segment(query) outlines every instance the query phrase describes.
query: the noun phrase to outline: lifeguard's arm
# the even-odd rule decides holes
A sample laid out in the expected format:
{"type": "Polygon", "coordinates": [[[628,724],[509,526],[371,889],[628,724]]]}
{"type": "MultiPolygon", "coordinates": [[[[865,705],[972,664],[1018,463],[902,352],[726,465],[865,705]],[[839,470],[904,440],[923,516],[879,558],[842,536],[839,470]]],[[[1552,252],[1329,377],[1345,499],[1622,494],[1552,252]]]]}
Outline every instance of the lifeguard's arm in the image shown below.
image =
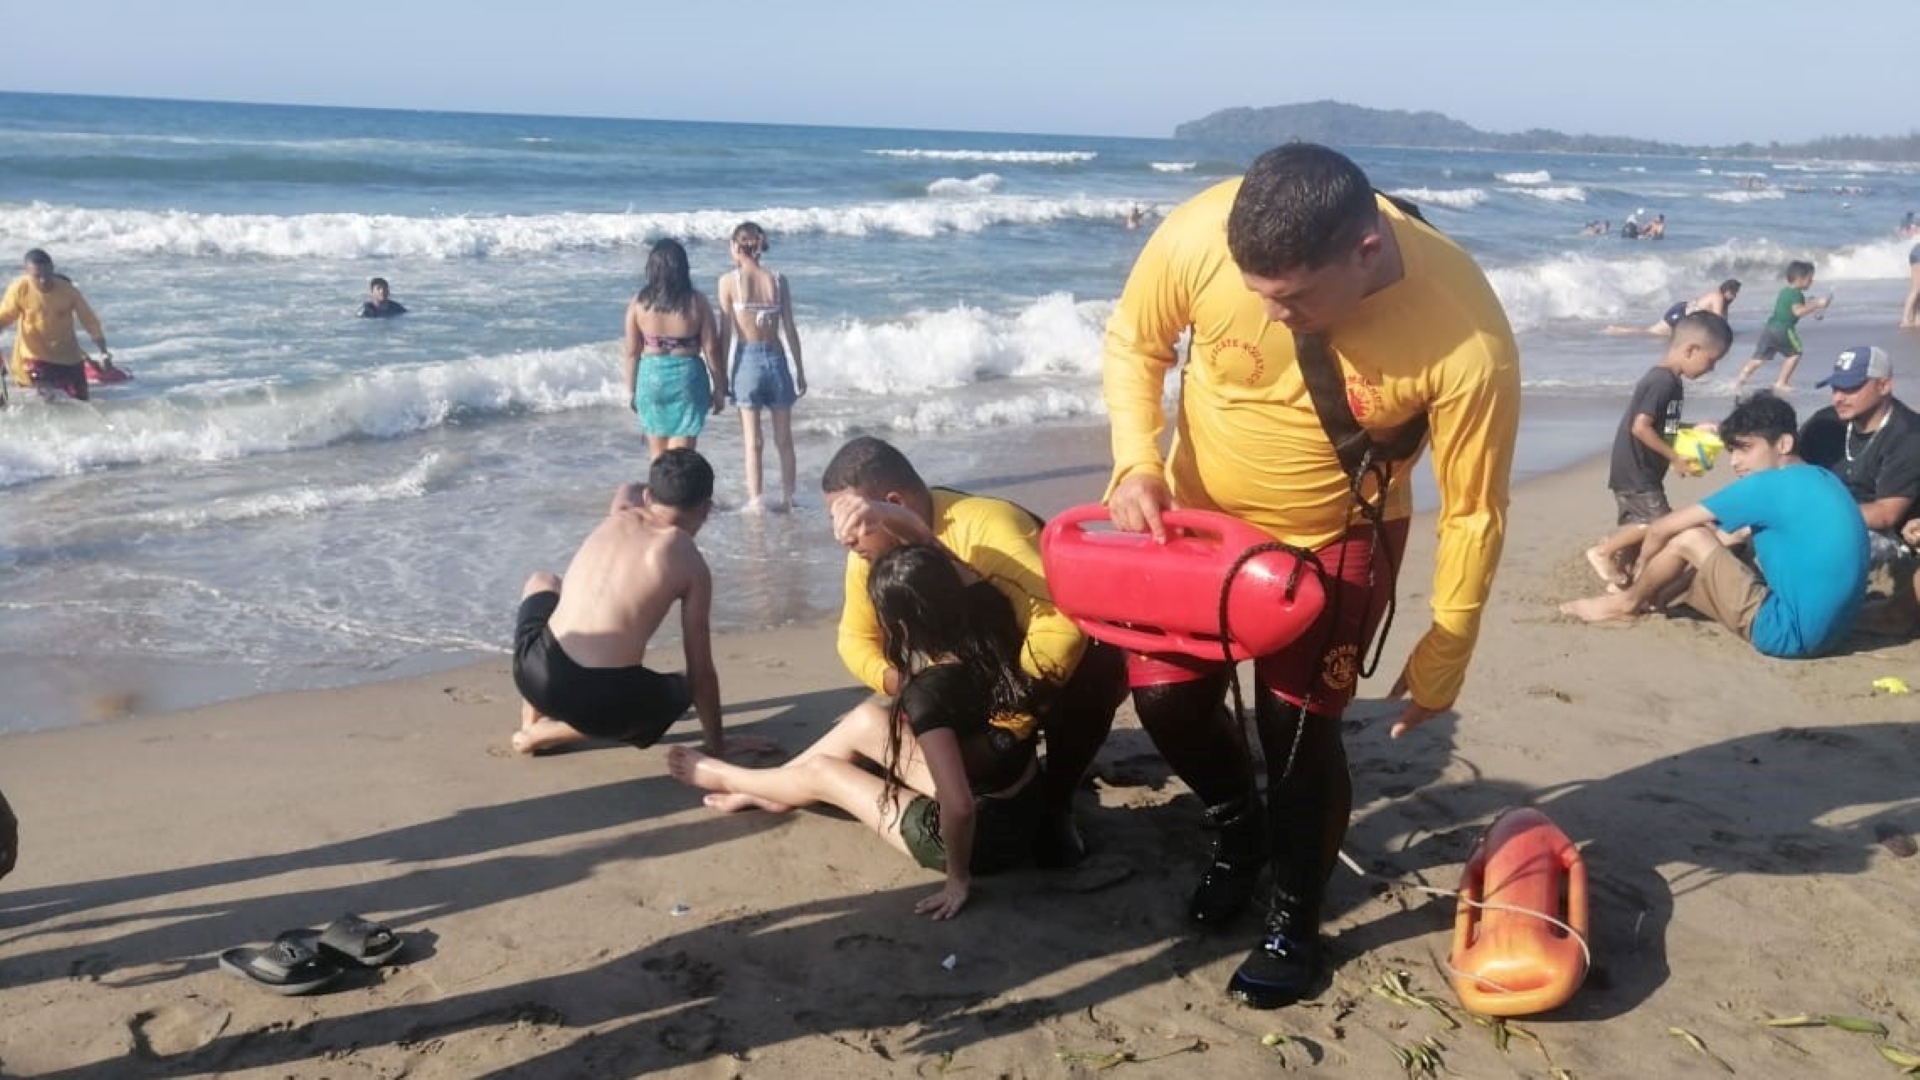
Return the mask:
{"type": "Polygon", "coordinates": [[[1480,620],[1504,543],[1509,481],[1520,407],[1520,384],[1517,351],[1510,334],[1502,327],[1466,338],[1442,363],[1441,386],[1429,408],[1434,473],[1440,497],[1432,601],[1433,625],[1413,649],[1402,678],[1416,705],[1431,712],[1451,707],[1459,692],[1477,639],[1480,620]]]}
{"type": "Polygon", "coordinates": [[[82,294],[74,288],[74,313],[77,320],[89,335],[98,349],[106,352],[108,347],[101,323],[82,294]]]}
{"type": "Polygon", "coordinates": [[[625,379],[625,401],[630,409],[637,412],[637,406],[635,402],[638,364],[643,345],[641,329],[639,325],[637,301],[630,303],[626,312],[624,333],[623,363],[625,379]]]}
{"type": "Polygon", "coordinates": [[[1064,683],[1076,669],[1088,642],[1076,624],[1054,606],[1046,589],[1037,531],[1028,517],[1011,504],[1000,504],[992,515],[979,518],[964,536],[943,536],[943,541],[969,566],[1006,596],[1025,635],[1020,658],[1022,668],[1033,677],[1057,684],[1064,683]]]}
{"type": "Polygon", "coordinates": [[[1124,480],[1142,473],[1160,477],[1165,469],[1160,444],[1168,422],[1162,402],[1167,373],[1177,361],[1176,344],[1189,325],[1191,290],[1186,278],[1178,219],[1171,219],[1156,229],[1138,257],[1106,328],[1103,344],[1103,393],[1109,414],[1114,465],[1106,497],[1124,480]]]}
{"type": "Polygon", "coordinates": [[[936,801],[939,805],[941,838],[946,851],[946,881],[940,891],[916,903],[915,911],[938,920],[953,918],[967,902],[971,879],[970,864],[976,831],[976,803],[956,735],[951,729],[938,728],[917,737],[918,746],[933,777],[936,801]]]}
{"type": "Polygon", "coordinates": [[[0,299],[0,330],[4,330],[14,325],[25,311],[21,290],[25,287],[24,281],[17,281],[6,289],[4,297],[0,299]]]}
{"type": "Polygon", "coordinates": [[[690,682],[695,709],[701,725],[704,751],[717,756],[724,755],[726,747],[722,726],[719,682],[712,651],[710,624],[712,593],[711,572],[704,559],[692,547],[691,538],[685,542],[693,565],[689,568],[687,589],[681,598],[683,646],[687,676],[690,682]]]}
{"type": "Polygon", "coordinates": [[[780,306],[781,327],[786,339],[788,356],[793,365],[796,391],[801,394],[806,393],[807,385],[804,370],[800,340],[792,309],[791,294],[785,274],[776,274],[775,278],[780,306]]]}
{"type": "Polygon", "coordinates": [[[877,615],[867,595],[868,566],[864,560],[849,553],[845,572],[843,607],[837,633],[837,650],[846,668],[859,682],[878,693],[892,694],[897,688],[897,677],[885,659],[882,634],[877,615]]]}

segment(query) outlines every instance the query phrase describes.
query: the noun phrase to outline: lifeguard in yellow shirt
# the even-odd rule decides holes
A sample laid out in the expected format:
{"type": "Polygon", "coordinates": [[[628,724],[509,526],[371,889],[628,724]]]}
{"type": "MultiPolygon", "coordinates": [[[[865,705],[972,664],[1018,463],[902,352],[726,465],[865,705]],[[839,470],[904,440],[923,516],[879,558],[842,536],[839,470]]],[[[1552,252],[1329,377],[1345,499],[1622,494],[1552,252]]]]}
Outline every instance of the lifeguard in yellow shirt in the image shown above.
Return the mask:
{"type": "Polygon", "coordinates": [[[1411,696],[1392,728],[1396,738],[1450,707],[1459,693],[1502,545],[1520,393],[1517,351],[1506,317],[1483,273],[1461,248],[1376,191],[1355,163],[1325,146],[1296,143],[1263,153],[1243,179],[1215,185],[1172,212],[1143,248],[1106,331],[1103,373],[1115,464],[1106,502],[1118,528],[1164,535],[1161,513],[1176,506],[1220,511],[1252,523],[1282,542],[1317,551],[1329,584],[1326,610],[1293,646],[1256,661],[1256,724],[1268,770],[1263,811],[1249,751],[1222,702],[1232,672],[1224,663],[1136,653],[1128,659],[1136,712],[1162,755],[1206,805],[1205,824],[1218,833],[1213,857],[1189,903],[1190,918],[1203,925],[1225,924],[1252,900],[1263,865],[1273,864],[1265,932],[1229,983],[1230,994],[1258,1008],[1278,1008],[1310,995],[1320,977],[1320,910],[1351,811],[1352,789],[1339,723],[1393,593],[1410,514],[1409,472],[1428,431],[1440,500],[1431,622],[1390,694],[1411,696]],[[1183,332],[1191,334],[1170,450],[1162,456],[1164,384],[1183,332]],[[1344,413],[1380,452],[1363,466],[1345,464],[1331,441],[1344,413]],[[1328,372],[1318,406],[1305,371],[1328,372]]]}
{"type": "Polygon", "coordinates": [[[8,367],[16,384],[63,392],[78,400],[89,399],[84,360],[75,329],[76,322],[88,333],[102,354],[102,368],[113,369],[102,326],[84,297],[68,278],[56,272],[51,257],[42,249],[30,249],[23,258],[23,274],[9,286],[0,302],[0,330],[19,324],[8,367]]]}

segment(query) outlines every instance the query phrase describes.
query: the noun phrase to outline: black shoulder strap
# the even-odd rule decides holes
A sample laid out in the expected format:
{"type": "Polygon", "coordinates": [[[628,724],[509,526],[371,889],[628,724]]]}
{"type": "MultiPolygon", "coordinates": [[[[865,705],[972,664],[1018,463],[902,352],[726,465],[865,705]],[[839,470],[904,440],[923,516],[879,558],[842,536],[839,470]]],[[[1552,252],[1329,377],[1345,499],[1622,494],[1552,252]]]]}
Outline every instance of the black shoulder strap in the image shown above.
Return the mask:
{"type": "MultiPolygon", "coordinates": [[[[1404,424],[1387,443],[1379,443],[1356,420],[1346,393],[1345,382],[1323,334],[1294,333],[1297,362],[1318,418],[1346,473],[1355,484],[1374,465],[1406,460],[1417,454],[1428,432],[1428,420],[1424,413],[1404,424]]],[[[1403,213],[1425,225],[1427,221],[1414,203],[1383,192],[1376,192],[1403,213]]]]}

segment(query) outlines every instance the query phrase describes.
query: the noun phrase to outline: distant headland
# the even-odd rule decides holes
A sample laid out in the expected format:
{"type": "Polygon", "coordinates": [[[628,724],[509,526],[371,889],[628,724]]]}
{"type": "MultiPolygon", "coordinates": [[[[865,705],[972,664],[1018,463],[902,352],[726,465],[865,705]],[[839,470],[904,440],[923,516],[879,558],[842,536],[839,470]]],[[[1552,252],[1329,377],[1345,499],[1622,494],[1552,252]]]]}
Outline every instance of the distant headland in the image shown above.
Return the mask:
{"type": "Polygon", "coordinates": [[[1384,110],[1325,100],[1299,104],[1225,109],[1175,127],[1174,138],[1264,143],[1270,145],[1296,139],[1354,146],[1389,146],[1508,151],[1767,158],[1817,158],[1920,162],[1920,132],[1899,136],[1833,136],[1800,143],[1745,143],[1711,146],[1682,144],[1624,137],[1568,134],[1543,128],[1516,133],[1487,132],[1435,111],[1384,110]]]}

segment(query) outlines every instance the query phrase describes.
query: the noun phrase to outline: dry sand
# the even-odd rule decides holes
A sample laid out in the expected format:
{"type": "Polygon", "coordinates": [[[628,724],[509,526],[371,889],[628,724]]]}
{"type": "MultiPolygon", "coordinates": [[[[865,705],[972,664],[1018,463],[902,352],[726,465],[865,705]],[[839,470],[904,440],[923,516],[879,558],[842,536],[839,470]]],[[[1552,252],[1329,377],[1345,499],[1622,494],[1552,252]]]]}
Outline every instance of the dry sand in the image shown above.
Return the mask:
{"type": "MultiPolygon", "coordinates": [[[[1181,905],[1202,860],[1197,809],[1127,714],[1102,754],[1080,817],[1099,855],[1074,873],[1027,871],[984,881],[960,919],[932,925],[910,910],[938,881],[837,814],[715,816],[664,773],[664,750],[596,749],[532,761],[505,752],[516,706],[504,659],[446,674],[0,738],[0,781],[24,821],[21,866],[0,889],[0,1073],[40,1077],[919,1076],[1214,1075],[1404,1076],[1393,1049],[1435,1036],[1456,1076],[1676,1077],[1726,1075],[1682,1031],[1742,1076],[1896,1076],[1868,1034],[1761,1026],[1763,1016],[1839,1013],[1877,1017],[1897,1045],[1920,1049],[1920,858],[1900,857],[1920,825],[1920,699],[1874,694],[1872,680],[1895,674],[1920,687],[1920,645],[1863,642],[1849,655],[1809,662],[1770,661],[1714,627],[1680,617],[1603,630],[1562,619],[1553,605],[1594,587],[1580,552],[1611,524],[1602,462],[1528,484],[1516,494],[1507,553],[1466,692],[1454,713],[1395,743],[1385,737],[1393,705],[1364,697],[1348,714],[1357,806],[1348,851],[1373,873],[1452,889],[1474,838],[1501,807],[1537,803],[1582,845],[1591,875],[1595,969],[1576,999],[1497,1050],[1491,1030],[1370,993],[1390,971],[1452,1005],[1439,965],[1448,950],[1452,901],[1339,872],[1330,899],[1332,983],[1311,1003],[1266,1014],[1234,1006],[1221,990],[1254,934],[1252,920],[1219,937],[1189,933],[1181,905]],[[217,969],[217,952],[347,912],[385,919],[408,941],[404,960],[311,997],[281,999],[217,969]]],[[[728,637],[717,643],[731,726],[799,748],[859,697],[834,656],[831,626],[728,637]]],[[[1402,580],[1400,622],[1371,694],[1382,693],[1423,624],[1432,529],[1422,520],[1402,580]]],[[[1042,476],[990,486],[1046,512],[1097,496],[1103,468],[1069,463],[1042,476]]],[[[1677,502],[1702,486],[1673,481],[1677,502]]]]}

